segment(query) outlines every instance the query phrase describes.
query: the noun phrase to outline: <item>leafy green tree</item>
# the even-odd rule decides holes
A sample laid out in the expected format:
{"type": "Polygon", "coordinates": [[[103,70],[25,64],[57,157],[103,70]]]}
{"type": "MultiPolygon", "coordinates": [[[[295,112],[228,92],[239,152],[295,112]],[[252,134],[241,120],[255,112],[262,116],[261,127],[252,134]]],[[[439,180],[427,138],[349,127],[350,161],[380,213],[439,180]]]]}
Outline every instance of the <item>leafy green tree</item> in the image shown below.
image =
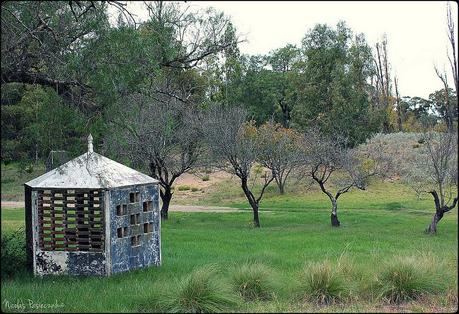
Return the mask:
{"type": "Polygon", "coordinates": [[[67,150],[72,156],[81,152],[86,121],[83,115],[76,108],[67,106],[53,89],[39,86],[26,85],[25,87],[9,84],[2,96],[2,159],[6,161],[33,159],[45,159],[51,150],[67,150]],[[15,103],[4,102],[5,98],[12,98],[7,95],[12,89],[18,93],[15,103]]]}
{"type": "Polygon", "coordinates": [[[294,85],[294,82],[298,73],[296,70],[296,66],[300,59],[300,51],[294,46],[288,43],[285,47],[272,51],[268,57],[268,63],[271,67],[273,72],[270,77],[273,85],[272,92],[275,104],[274,104],[276,112],[279,113],[280,118],[278,119],[286,129],[290,126],[291,117],[291,113],[297,100],[296,89],[294,85]]]}
{"type": "Polygon", "coordinates": [[[448,88],[448,93],[446,96],[445,88],[434,92],[429,95],[429,104],[431,105],[431,109],[445,122],[449,129],[452,129],[455,124],[457,129],[458,113],[458,108],[457,97],[455,92],[452,88],[448,88]]]}
{"type": "Polygon", "coordinates": [[[351,30],[341,21],[335,29],[320,23],[307,33],[302,42],[302,50],[306,60],[301,69],[301,73],[296,85],[298,93],[298,102],[293,110],[292,116],[295,127],[302,129],[312,126],[317,126],[326,134],[341,134],[347,138],[350,145],[355,145],[365,140],[369,135],[377,130],[378,122],[372,112],[369,100],[369,87],[367,80],[373,71],[371,50],[362,34],[353,37],[351,30]]]}
{"type": "Polygon", "coordinates": [[[249,115],[259,124],[269,120],[275,115],[275,97],[275,76],[274,72],[264,68],[264,62],[261,56],[251,56],[246,64],[247,70],[241,82],[241,92],[238,103],[248,110],[249,115]]]}
{"type": "Polygon", "coordinates": [[[109,25],[106,11],[107,3],[95,1],[11,1],[2,3],[1,18],[1,35],[2,39],[1,52],[1,75],[2,83],[8,83],[12,82],[34,84],[53,88],[58,94],[71,103],[83,107],[93,107],[94,103],[87,96],[91,88],[85,82],[87,75],[86,68],[82,66],[79,50],[87,44],[98,41],[100,30],[106,29],[109,25]]]}

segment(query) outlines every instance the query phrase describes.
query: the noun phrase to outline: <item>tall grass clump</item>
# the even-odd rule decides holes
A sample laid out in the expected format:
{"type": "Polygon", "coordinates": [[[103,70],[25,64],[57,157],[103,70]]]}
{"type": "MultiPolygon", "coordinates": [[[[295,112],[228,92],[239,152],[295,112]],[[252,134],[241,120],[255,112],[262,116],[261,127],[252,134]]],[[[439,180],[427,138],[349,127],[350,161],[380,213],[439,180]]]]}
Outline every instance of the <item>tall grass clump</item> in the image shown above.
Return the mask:
{"type": "Polygon", "coordinates": [[[263,300],[264,301],[273,299],[275,295],[275,292],[278,286],[276,273],[270,268],[258,262],[250,263],[248,262],[232,270],[231,279],[234,290],[243,298],[247,301],[263,300]]]}
{"type": "Polygon", "coordinates": [[[312,302],[319,304],[332,304],[342,300],[347,293],[344,280],[338,267],[333,267],[331,263],[327,260],[321,262],[311,263],[305,266],[300,276],[300,293],[303,299],[312,302]]]}
{"type": "Polygon", "coordinates": [[[385,263],[384,267],[377,276],[377,284],[379,291],[379,297],[391,303],[400,303],[406,301],[415,300],[428,293],[435,293],[441,291],[441,286],[436,278],[435,273],[431,271],[432,264],[424,258],[414,257],[396,257],[392,260],[385,263]]]}
{"type": "Polygon", "coordinates": [[[161,312],[188,313],[197,313],[224,312],[237,304],[237,299],[228,286],[217,277],[217,268],[212,265],[196,269],[188,275],[177,281],[173,284],[160,295],[157,307],[161,312]]]}

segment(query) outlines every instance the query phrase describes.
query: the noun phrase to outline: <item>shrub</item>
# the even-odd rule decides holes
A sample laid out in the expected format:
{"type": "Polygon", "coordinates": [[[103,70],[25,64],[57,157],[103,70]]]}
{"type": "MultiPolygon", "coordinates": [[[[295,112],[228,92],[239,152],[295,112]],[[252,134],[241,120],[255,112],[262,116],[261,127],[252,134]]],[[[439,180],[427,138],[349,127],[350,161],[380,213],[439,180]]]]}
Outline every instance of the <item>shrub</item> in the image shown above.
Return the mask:
{"type": "Polygon", "coordinates": [[[330,304],[341,300],[344,296],[346,291],[343,279],[338,268],[336,266],[334,269],[328,260],[318,263],[312,263],[306,266],[300,276],[300,285],[301,293],[306,300],[320,304],[330,304]]]}
{"type": "Polygon", "coordinates": [[[179,185],[177,189],[180,191],[184,191],[192,189],[189,187],[191,186],[185,185],[181,185],[180,187],[179,185]]]}
{"type": "Polygon", "coordinates": [[[205,174],[207,175],[205,175],[202,177],[202,181],[209,181],[210,180],[209,175],[205,174]]]}
{"type": "Polygon", "coordinates": [[[214,312],[222,312],[237,304],[237,299],[230,291],[229,287],[216,277],[216,268],[213,266],[207,266],[195,270],[190,274],[174,284],[160,296],[158,303],[158,310],[165,312],[193,313],[214,312]]]}
{"type": "Polygon", "coordinates": [[[21,228],[12,232],[3,232],[1,238],[1,278],[3,279],[14,275],[26,269],[26,256],[25,237],[25,233],[23,228],[21,228]]]}
{"type": "Polygon", "coordinates": [[[199,188],[195,187],[192,187],[191,190],[193,192],[199,191],[199,188]]]}
{"type": "Polygon", "coordinates": [[[379,289],[379,297],[382,298],[391,303],[400,303],[404,301],[414,300],[417,299],[426,293],[433,292],[441,288],[435,278],[434,274],[430,274],[429,271],[424,259],[413,257],[403,257],[405,258],[396,257],[388,263],[386,263],[382,271],[378,274],[377,281],[377,285],[379,289]]]}
{"type": "Polygon", "coordinates": [[[275,279],[276,275],[273,270],[262,264],[257,262],[253,263],[246,263],[241,266],[239,266],[232,271],[232,278],[231,278],[234,290],[247,301],[262,300],[272,300],[277,286],[275,279]]]}

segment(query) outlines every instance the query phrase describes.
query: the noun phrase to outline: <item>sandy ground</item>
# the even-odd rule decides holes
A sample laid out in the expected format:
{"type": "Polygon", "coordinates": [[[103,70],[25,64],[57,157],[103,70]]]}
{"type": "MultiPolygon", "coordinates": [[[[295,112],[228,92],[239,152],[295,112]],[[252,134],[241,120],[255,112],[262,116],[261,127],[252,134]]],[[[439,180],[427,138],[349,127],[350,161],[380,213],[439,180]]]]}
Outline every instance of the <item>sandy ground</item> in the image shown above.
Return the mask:
{"type": "Polygon", "coordinates": [[[24,203],[23,201],[19,202],[15,201],[1,201],[1,207],[4,208],[19,208],[24,207],[24,203]]]}
{"type": "Polygon", "coordinates": [[[187,173],[182,174],[174,183],[175,186],[186,185],[192,186],[200,188],[206,188],[219,182],[226,179],[231,177],[231,175],[222,171],[218,171],[207,174],[203,172],[196,172],[195,174],[187,173]],[[209,181],[203,181],[202,178],[207,175],[209,177],[209,181]]]}

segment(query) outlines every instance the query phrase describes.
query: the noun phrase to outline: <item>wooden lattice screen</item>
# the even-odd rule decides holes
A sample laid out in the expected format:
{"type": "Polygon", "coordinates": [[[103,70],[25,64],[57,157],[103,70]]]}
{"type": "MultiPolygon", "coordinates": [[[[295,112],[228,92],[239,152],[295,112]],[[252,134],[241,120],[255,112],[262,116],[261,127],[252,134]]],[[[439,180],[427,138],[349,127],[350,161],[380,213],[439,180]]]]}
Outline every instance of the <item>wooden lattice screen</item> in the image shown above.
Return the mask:
{"type": "Polygon", "coordinates": [[[104,217],[103,194],[102,190],[60,190],[51,189],[38,191],[38,205],[39,241],[39,245],[42,250],[49,251],[103,251],[104,247],[104,217]]]}

